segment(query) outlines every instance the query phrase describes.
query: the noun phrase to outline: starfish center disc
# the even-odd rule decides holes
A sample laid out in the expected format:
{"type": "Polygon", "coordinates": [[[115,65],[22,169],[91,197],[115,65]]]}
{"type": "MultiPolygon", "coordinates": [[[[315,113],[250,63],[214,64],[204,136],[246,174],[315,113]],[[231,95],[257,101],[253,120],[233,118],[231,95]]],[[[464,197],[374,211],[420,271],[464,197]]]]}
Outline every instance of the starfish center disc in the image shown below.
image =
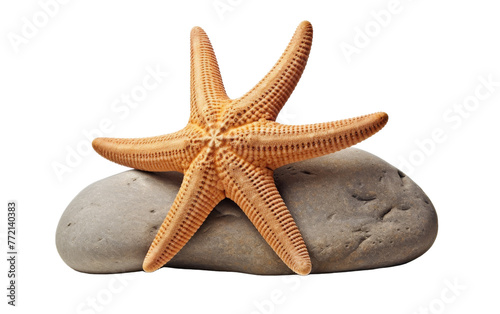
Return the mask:
{"type": "Polygon", "coordinates": [[[208,139],[209,137],[208,147],[212,149],[217,148],[221,146],[223,141],[223,137],[221,134],[220,130],[216,129],[213,129],[209,131],[209,134],[208,139]]]}

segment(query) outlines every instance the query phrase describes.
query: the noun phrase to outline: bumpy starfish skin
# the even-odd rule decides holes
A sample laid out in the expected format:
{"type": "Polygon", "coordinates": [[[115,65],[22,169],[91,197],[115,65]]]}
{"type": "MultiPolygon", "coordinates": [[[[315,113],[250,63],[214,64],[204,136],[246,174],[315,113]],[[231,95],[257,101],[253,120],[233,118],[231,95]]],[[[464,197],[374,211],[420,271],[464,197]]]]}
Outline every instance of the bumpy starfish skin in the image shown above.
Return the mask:
{"type": "Polygon", "coordinates": [[[224,88],[215,55],[208,37],[200,27],[194,27],[191,33],[191,106],[189,122],[183,130],[167,135],[137,139],[96,138],[93,142],[94,149],[105,158],[128,167],[149,171],[178,171],[184,173],[184,178],[180,189],[144,260],[143,269],[148,272],[156,270],[164,265],[182,248],[198,229],[215,206],[226,196],[238,204],[266,241],[289,268],[299,274],[308,274],[311,270],[311,262],[302,236],[275,185],[273,177],[273,170],[286,164],[335,152],[364,140],[378,131],[386,124],[388,117],[384,112],[340,121],[307,125],[285,125],[275,122],[276,117],[299,81],[307,61],[312,41],[312,25],[304,20],[298,27],[285,51],[270,72],[248,93],[237,99],[229,99],[224,88]]]}

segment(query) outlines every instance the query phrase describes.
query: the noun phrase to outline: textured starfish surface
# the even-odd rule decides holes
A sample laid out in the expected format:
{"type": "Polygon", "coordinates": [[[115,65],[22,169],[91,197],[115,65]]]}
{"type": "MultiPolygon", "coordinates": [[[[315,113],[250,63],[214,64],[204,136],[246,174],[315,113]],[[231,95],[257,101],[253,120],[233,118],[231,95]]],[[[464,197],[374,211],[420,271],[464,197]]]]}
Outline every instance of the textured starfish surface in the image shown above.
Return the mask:
{"type": "Polygon", "coordinates": [[[230,99],[225,92],[216,58],[207,35],[200,27],[193,27],[191,34],[191,105],[189,121],[186,127],[177,132],[162,136],[134,139],[97,138],[93,142],[94,149],[105,158],[125,166],[148,171],[178,171],[184,173],[184,179],[174,202],[149,249],[143,264],[144,271],[150,272],[160,268],[176,255],[198,229],[215,206],[226,197],[237,203],[263,237],[287,266],[298,274],[309,274],[312,266],[303,238],[274,183],[273,170],[287,164],[335,152],[364,140],[382,128],[388,120],[387,114],[381,112],[339,121],[306,125],[286,125],[275,122],[278,114],[297,84],[306,65],[312,41],[312,25],[305,20],[297,28],[285,51],[271,70],[256,86],[240,98],[230,99]]]}

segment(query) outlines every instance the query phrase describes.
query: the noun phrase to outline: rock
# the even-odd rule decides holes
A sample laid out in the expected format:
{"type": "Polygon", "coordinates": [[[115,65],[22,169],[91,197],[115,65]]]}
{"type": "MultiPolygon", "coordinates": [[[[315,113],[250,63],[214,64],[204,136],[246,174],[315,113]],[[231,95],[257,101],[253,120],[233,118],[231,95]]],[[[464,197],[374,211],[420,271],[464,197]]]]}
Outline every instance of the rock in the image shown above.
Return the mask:
{"type": "MultiPolygon", "coordinates": [[[[430,248],[437,234],[437,217],[433,206],[423,191],[409,178],[400,171],[377,157],[358,149],[351,148],[330,155],[288,165],[276,170],[274,176],[278,187],[302,234],[310,254],[314,273],[319,273],[376,268],[401,264],[415,259],[430,248]]],[[[57,248],[62,259],[75,270],[91,273],[112,273],[142,270],[142,261],[155,235],[174,199],[182,180],[182,174],[174,172],[154,173],[130,170],[91,184],[76,196],[62,215],[56,233],[57,248]]],[[[189,242],[166,266],[172,267],[232,271],[258,274],[290,274],[291,272],[267,244],[236,204],[226,199],[219,204],[189,242]]]]}

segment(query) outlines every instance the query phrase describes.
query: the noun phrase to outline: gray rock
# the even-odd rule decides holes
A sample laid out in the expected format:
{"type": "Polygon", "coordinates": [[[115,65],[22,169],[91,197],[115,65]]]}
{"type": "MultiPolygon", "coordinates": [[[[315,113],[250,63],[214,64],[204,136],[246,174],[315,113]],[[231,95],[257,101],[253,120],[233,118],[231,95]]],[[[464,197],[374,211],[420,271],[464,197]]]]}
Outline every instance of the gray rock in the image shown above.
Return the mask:
{"type": "MultiPolygon", "coordinates": [[[[377,157],[358,149],[351,148],[330,155],[288,165],[276,170],[274,175],[278,187],[302,234],[311,257],[314,273],[318,273],[377,268],[401,264],[415,259],[430,248],[437,234],[437,217],[433,206],[423,191],[409,178],[400,171],[377,157]]],[[[172,204],[182,180],[182,174],[173,172],[163,173],[152,173],[130,170],[91,184],[76,196],[62,215],[56,233],[57,248],[62,259],[75,270],[91,273],[111,273],[137,271],[142,269],[142,261],[158,229],[172,204]]],[[[287,274],[292,273],[266,243],[237,205],[226,199],[219,204],[189,242],[166,266],[172,267],[231,271],[259,274],[287,274]]]]}

